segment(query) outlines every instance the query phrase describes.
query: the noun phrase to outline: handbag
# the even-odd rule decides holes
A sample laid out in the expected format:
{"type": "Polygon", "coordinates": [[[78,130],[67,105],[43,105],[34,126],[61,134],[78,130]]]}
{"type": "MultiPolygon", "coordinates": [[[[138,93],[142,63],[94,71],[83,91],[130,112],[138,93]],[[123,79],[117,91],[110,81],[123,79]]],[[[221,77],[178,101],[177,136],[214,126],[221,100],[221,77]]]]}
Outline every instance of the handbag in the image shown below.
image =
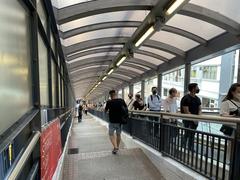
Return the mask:
{"type": "Polygon", "coordinates": [[[231,127],[226,125],[222,125],[220,129],[220,130],[224,135],[231,136],[233,132],[234,128],[231,127]]]}

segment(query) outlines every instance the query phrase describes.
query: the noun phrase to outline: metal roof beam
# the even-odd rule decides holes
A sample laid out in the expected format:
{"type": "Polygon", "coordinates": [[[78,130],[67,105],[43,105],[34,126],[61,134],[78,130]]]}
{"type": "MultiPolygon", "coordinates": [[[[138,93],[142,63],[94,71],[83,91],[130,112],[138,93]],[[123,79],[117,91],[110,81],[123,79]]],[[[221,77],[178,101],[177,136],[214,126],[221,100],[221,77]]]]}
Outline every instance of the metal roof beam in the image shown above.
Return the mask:
{"type": "Polygon", "coordinates": [[[97,1],[91,1],[83,3],[81,3],[66,7],[59,9],[56,8],[58,24],[63,24],[68,22],[71,21],[89,16],[105,13],[110,12],[118,11],[139,10],[151,10],[153,6],[157,3],[157,0],[143,0],[139,1],[125,0],[118,1],[110,0],[99,0],[97,1]]]}

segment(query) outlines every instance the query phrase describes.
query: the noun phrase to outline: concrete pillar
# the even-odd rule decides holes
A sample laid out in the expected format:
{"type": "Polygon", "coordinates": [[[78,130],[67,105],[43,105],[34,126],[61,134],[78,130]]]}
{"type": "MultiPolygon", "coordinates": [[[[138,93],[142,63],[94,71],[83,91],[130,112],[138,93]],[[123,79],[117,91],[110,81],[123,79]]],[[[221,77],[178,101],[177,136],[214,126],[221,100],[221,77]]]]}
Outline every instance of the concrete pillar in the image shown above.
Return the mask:
{"type": "Polygon", "coordinates": [[[184,94],[187,94],[188,92],[188,84],[190,83],[191,69],[191,63],[187,62],[185,65],[185,69],[184,84],[184,94]]]}
{"type": "Polygon", "coordinates": [[[158,93],[161,97],[162,93],[162,73],[161,73],[157,75],[157,81],[158,83],[157,82],[158,93]]]}
{"type": "Polygon", "coordinates": [[[142,80],[141,83],[141,98],[144,100],[145,86],[145,80],[142,80]]]}
{"type": "Polygon", "coordinates": [[[235,52],[231,52],[226,54],[225,53],[222,57],[221,62],[220,82],[219,87],[219,107],[221,104],[221,102],[223,98],[224,98],[228,91],[230,87],[233,82],[234,71],[235,57],[235,52]]]}

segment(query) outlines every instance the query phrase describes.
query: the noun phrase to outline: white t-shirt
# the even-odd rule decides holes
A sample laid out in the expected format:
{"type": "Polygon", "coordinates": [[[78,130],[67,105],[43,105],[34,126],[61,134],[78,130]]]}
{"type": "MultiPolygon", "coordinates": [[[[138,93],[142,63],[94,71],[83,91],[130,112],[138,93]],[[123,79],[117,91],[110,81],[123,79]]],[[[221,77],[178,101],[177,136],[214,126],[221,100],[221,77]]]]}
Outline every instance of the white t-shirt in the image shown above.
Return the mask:
{"type": "Polygon", "coordinates": [[[240,102],[233,100],[229,101],[231,100],[227,100],[223,102],[222,101],[220,112],[221,115],[226,114],[230,115],[230,112],[233,112],[237,110],[238,108],[235,106],[238,105],[236,106],[240,107],[240,102]],[[236,105],[234,105],[231,101],[233,101],[236,105]]]}
{"type": "Polygon", "coordinates": [[[171,98],[170,97],[166,98],[163,102],[163,105],[164,111],[174,113],[176,113],[178,110],[176,98],[171,98]]]}

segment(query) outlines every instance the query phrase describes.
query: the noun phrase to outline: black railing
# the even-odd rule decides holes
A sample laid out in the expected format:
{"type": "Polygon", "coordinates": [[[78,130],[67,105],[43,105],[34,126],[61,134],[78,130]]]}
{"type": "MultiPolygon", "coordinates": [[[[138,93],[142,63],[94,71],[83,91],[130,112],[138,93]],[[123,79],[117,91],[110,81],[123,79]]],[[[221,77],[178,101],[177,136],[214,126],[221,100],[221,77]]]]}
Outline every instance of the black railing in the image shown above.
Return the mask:
{"type": "MultiPolygon", "coordinates": [[[[150,146],[165,155],[177,161],[204,176],[210,179],[233,179],[240,180],[239,170],[239,150],[237,149],[239,146],[239,141],[237,140],[237,136],[233,137],[204,132],[186,128],[177,125],[173,119],[177,119],[181,118],[183,120],[206,121],[222,123],[236,123],[240,121],[235,118],[229,118],[227,119],[219,117],[207,116],[200,116],[164,113],[157,113],[137,111],[131,112],[128,124],[123,126],[123,130],[134,138],[150,146]]],[[[104,112],[91,109],[90,113],[108,122],[108,115],[104,112]]],[[[235,134],[238,134],[236,130],[235,134]]]]}

